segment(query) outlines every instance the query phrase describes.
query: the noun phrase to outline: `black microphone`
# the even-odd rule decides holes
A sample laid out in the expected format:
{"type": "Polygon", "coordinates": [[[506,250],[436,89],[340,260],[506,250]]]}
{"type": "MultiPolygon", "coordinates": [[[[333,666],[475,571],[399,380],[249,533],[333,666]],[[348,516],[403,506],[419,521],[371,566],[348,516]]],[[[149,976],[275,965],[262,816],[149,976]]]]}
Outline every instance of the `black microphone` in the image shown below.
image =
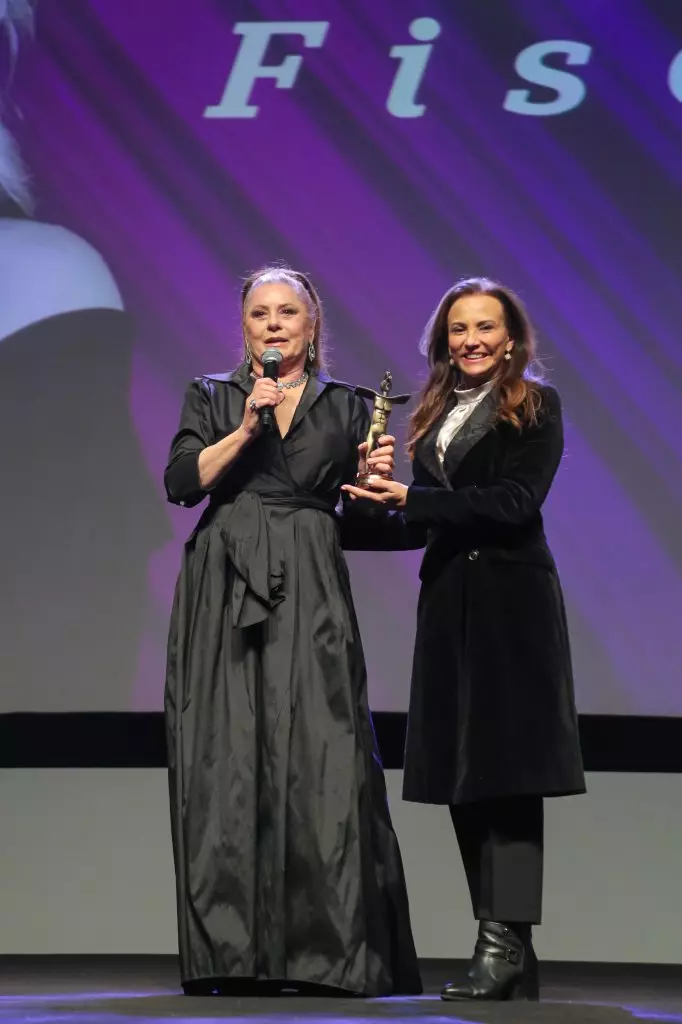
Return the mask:
{"type": "MultiPolygon", "coordinates": [[[[275,348],[270,348],[265,351],[262,357],[263,373],[263,377],[272,380],[277,381],[278,377],[278,368],[282,358],[282,354],[280,350],[275,348]]],[[[261,427],[264,432],[272,432],[275,428],[274,408],[271,406],[263,406],[260,410],[261,427]]]]}

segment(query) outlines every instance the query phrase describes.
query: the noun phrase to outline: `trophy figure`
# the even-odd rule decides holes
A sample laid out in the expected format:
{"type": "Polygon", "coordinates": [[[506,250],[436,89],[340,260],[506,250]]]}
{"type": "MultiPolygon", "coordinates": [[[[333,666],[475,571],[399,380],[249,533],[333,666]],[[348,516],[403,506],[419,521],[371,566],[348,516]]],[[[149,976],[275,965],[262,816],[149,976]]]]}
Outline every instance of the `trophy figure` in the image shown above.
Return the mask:
{"type": "MultiPolygon", "coordinates": [[[[392,377],[391,372],[387,370],[382,380],[379,393],[367,388],[357,387],[355,392],[362,397],[373,401],[373,410],[370,428],[366,439],[367,443],[367,457],[374,450],[380,437],[387,433],[389,419],[393,405],[400,405],[406,403],[412,396],[408,394],[389,397],[392,385],[392,377]]],[[[366,471],[357,473],[356,486],[366,488],[370,474],[366,471]]]]}

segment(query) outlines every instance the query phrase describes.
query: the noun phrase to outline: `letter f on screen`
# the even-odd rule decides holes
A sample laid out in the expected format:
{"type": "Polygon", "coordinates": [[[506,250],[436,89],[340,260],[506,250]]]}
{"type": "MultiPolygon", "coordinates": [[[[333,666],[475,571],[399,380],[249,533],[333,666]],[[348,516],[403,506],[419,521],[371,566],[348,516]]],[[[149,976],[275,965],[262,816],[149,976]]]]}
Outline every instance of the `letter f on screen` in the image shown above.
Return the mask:
{"type": "Polygon", "coordinates": [[[207,118],[254,118],[258,113],[259,107],[248,103],[255,81],[260,78],[273,78],[277,88],[288,89],[293,87],[302,62],[301,55],[287,55],[280,65],[264,65],[262,62],[271,39],[276,35],[298,35],[302,37],[307,48],[318,48],[323,45],[330,22],[317,21],[301,22],[239,22],[234,27],[234,33],[243,37],[220,103],[206,108],[203,116],[207,118]]]}

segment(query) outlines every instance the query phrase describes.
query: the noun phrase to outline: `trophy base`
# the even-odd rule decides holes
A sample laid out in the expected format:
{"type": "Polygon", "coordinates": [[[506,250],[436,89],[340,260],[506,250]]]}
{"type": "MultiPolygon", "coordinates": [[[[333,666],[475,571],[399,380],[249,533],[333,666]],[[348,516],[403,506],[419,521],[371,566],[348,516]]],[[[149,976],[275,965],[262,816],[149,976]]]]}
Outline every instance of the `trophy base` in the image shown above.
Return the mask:
{"type": "MultiPolygon", "coordinates": [[[[353,503],[354,508],[369,517],[376,518],[384,514],[385,509],[379,504],[370,498],[360,497],[356,497],[353,503]]],[[[354,482],[354,486],[370,491],[369,482],[371,474],[366,473],[364,474],[358,474],[354,482]]]]}
{"type": "Polygon", "coordinates": [[[366,489],[366,490],[370,489],[369,485],[370,475],[368,472],[363,474],[358,474],[355,480],[354,485],[359,488],[366,489]]]}

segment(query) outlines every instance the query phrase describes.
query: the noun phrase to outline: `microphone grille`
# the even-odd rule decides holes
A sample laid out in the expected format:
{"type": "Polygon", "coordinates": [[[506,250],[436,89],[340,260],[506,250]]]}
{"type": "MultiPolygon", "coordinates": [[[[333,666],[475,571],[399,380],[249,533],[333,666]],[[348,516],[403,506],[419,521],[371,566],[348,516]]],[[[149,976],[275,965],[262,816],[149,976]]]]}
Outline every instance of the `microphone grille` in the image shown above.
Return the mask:
{"type": "Polygon", "coordinates": [[[262,363],[271,362],[279,364],[282,360],[282,354],[280,350],[275,348],[265,349],[262,358],[262,363]]]}

